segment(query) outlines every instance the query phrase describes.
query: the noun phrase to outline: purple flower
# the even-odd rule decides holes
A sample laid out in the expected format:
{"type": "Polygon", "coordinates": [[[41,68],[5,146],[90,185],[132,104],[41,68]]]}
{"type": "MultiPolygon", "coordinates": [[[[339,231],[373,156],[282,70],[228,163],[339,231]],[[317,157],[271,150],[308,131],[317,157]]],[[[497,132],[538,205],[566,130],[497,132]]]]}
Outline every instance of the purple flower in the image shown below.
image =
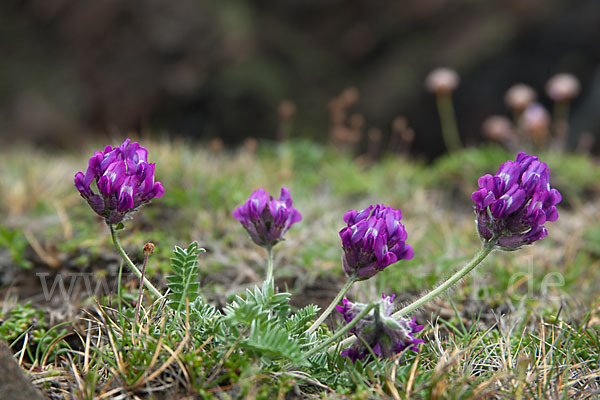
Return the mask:
{"type": "Polygon", "coordinates": [[[302,220],[302,216],[298,210],[292,206],[292,199],[288,188],[282,187],[279,199],[276,200],[261,188],[254,191],[247,201],[233,212],[233,217],[240,221],[243,226],[247,231],[254,242],[260,246],[267,247],[273,246],[283,239],[283,236],[292,225],[302,220]]]}
{"type": "Polygon", "coordinates": [[[147,163],[147,150],[136,142],[130,143],[130,139],[126,139],[122,145],[115,148],[108,146],[102,151],[96,151],[89,161],[89,165],[85,173],[79,171],[74,177],[75,186],[82,196],[97,214],[104,218],[108,224],[117,224],[142,205],[150,202],[153,198],[163,196],[164,190],[160,182],[154,182],[155,163],[147,163]]]}
{"type": "MultiPolygon", "coordinates": [[[[379,306],[361,320],[349,331],[358,338],[351,347],[341,352],[342,356],[348,357],[354,362],[369,355],[371,350],[377,355],[383,358],[390,358],[406,349],[418,352],[417,344],[425,342],[420,339],[415,339],[414,334],[422,330],[423,326],[417,325],[415,316],[412,320],[401,317],[395,319],[392,315],[394,310],[392,305],[395,295],[386,297],[384,293],[379,306]]],[[[347,324],[351,321],[368,305],[357,303],[353,303],[344,298],[342,306],[335,307],[342,314],[347,324]]]]}
{"type": "Polygon", "coordinates": [[[558,214],[556,206],[561,200],[561,194],[555,189],[550,188],[549,179],[549,169],[546,163],[540,162],[537,157],[520,152],[517,156],[515,161],[509,160],[502,164],[495,176],[487,175],[481,177],[478,181],[479,189],[472,194],[472,198],[476,205],[477,226],[480,237],[487,242],[496,236],[499,246],[507,250],[515,250],[524,245],[530,244],[548,235],[544,223],[558,220],[558,214]]]}
{"type": "Polygon", "coordinates": [[[402,259],[409,260],[413,258],[413,248],[405,242],[407,235],[405,228],[400,221],[402,217],[401,209],[395,209],[379,204],[375,206],[370,206],[359,212],[352,210],[345,213],[344,220],[348,225],[339,232],[344,252],[343,259],[343,269],[349,277],[355,277],[359,280],[368,279],[388,266],[402,259]]]}

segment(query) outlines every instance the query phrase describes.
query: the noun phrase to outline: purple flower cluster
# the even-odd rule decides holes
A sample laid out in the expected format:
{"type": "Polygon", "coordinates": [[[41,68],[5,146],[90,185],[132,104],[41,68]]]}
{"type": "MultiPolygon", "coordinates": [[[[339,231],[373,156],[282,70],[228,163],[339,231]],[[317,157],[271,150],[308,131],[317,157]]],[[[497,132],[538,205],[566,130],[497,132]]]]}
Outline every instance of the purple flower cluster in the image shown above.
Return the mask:
{"type": "MultiPolygon", "coordinates": [[[[424,326],[416,324],[416,316],[412,320],[401,317],[395,319],[392,315],[394,310],[392,305],[395,295],[387,296],[383,295],[379,307],[362,319],[350,330],[357,338],[352,346],[341,352],[342,356],[348,357],[354,362],[369,355],[371,350],[377,355],[383,358],[390,358],[406,349],[419,352],[417,345],[425,341],[419,339],[415,339],[414,334],[422,330],[424,326]]],[[[357,303],[353,303],[344,298],[342,306],[335,307],[342,314],[347,324],[351,321],[368,305],[357,303]]]]}
{"type": "Polygon", "coordinates": [[[115,148],[108,146],[102,151],[96,151],[89,161],[89,165],[85,173],[79,171],[74,178],[75,186],[82,196],[96,213],[105,219],[108,224],[116,224],[120,222],[130,213],[142,205],[150,202],[153,198],[163,196],[164,190],[160,182],[154,182],[155,163],[147,163],[148,150],[135,142],[131,143],[128,138],[122,145],[115,148]],[[99,193],[95,192],[91,184],[95,182],[95,187],[99,193]]]}
{"type": "Polygon", "coordinates": [[[524,245],[530,244],[547,236],[547,230],[543,224],[557,220],[558,213],[555,205],[561,201],[561,194],[555,189],[551,189],[549,182],[549,169],[546,163],[539,161],[537,157],[520,152],[517,156],[515,161],[509,160],[502,164],[495,176],[487,175],[481,177],[478,181],[479,189],[472,194],[472,200],[476,203],[477,226],[480,237],[487,241],[497,238],[499,246],[508,250],[517,249],[524,245]]]}
{"type": "Polygon", "coordinates": [[[240,221],[243,226],[247,231],[254,242],[260,246],[267,247],[271,247],[280,242],[291,225],[301,221],[302,216],[298,210],[292,206],[292,199],[288,188],[282,187],[279,199],[276,200],[261,188],[254,191],[247,201],[233,212],[233,217],[240,221]]]}
{"type": "Polygon", "coordinates": [[[344,221],[348,224],[339,232],[344,253],[343,258],[343,267],[346,274],[350,277],[355,277],[359,280],[367,279],[373,276],[390,265],[402,259],[409,260],[413,258],[413,248],[405,242],[407,235],[405,228],[400,221],[402,217],[401,209],[395,209],[379,204],[375,206],[370,206],[359,212],[350,209],[344,216],[344,221]]]}

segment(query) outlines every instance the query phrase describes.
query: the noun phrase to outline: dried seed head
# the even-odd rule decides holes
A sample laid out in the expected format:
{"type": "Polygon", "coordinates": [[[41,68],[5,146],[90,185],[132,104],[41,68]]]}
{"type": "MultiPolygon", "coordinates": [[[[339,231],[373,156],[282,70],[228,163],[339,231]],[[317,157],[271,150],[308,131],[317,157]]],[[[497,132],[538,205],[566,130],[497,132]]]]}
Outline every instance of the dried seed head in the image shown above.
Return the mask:
{"type": "Polygon", "coordinates": [[[505,103],[509,109],[519,113],[524,111],[529,105],[536,101],[537,95],[534,89],[527,85],[522,83],[518,83],[509,88],[506,93],[504,99],[505,103]]]}
{"type": "Polygon", "coordinates": [[[152,255],[155,247],[153,243],[149,242],[147,242],[143,247],[143,252],[144,256],[148,257],[152,255]]]}
{"type": "Polygon", "coordinates": [[[483,135],[489,139],[500,142],[503,142],[512,138],[513,136],[513,125],[509,118],[501,115],[496,115],[488,117],[483,123],[482,128],[483,135]]]}
{"type": "Polygon", "coordinates": [[[551,120],[549,112],[539,103],[533,103],[522,113],[520,123],[523,130],[531,135],[536,141],[541,142],[545,140],[548,135],[551,120]]]}
{"type": "Polygon", "coordinates": [[[363,129],[365,125],[365,117],[359,113],[355,113],[350,116],[349,123],[349,125],[352,130],[359,131],[363,129]]]}
{"type": "Polygon", "coordinates": [[[408,121],[406,117],[402,116],[398,116],[393,120],[392,125],[392,130],[396,133],[401,133],[407,129],[408,129],[408,121]]]}
{"type": "Polygon", "coordinates": [[[556,75],[555,75],[549,79],[546,85],[546,93],[551,99],[558,102],[565,101],[569,101],[576,97],[580,91],[580,84],[578,79],[574,75],[566,73],[561,73],[556,75]]]}
{"type": "Polygon", "coordinates": [[[437,68],[430,72],[425,81],[425,85],[426,89],[432,93],[437,94],[447,94],[453,92],[458,86],[460,82],[460,79],[456,71],[448,68],[437,68]]]}
{"type": "Polygon", "coordinates": [[[349,107],[352,106],[358,102],[359,98],[359,92],[357,88],[353,87],[348,87],[342,92],[340,96],[345,106],[349,107]]]}
{"type": "Polygon", "coordinates": [[[296,107],[295,103],[289,100],[284,100],[279,104],[278,111],[279,115],[282,120],[289,120],[294,116],[296,111],[296,107]]]}

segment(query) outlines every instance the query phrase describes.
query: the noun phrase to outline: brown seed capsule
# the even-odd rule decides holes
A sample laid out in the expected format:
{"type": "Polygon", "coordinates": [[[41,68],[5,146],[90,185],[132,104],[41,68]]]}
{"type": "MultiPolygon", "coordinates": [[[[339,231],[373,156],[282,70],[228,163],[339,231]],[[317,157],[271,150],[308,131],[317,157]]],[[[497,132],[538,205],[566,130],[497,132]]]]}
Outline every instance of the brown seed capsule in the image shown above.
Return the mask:
{"type": "Polygon", "coordinates": [[[558,102],[571,100],[579,95],[580,89],[580,84],[578,79],[574,75],[566,73],[560,73],[550,78],[546,84],[546,93],[551,99],[558,102]]]}
{"type": "Polygon", "coordinates": [[[430,72],[425,81],[425,85],[426,89],[432,93],[437,94],[447,94],[453,92],[458,86],[460,82],[460,79],[456,71],[448,68],[437,68],[430,72]]]}
{"type": "Polygon", "coordinates": [[[143,250],[143,252],[144,256],[148,256],[148,257],[152,255],[155,247],[153,243],[149,242],[148,242],[144,245],[143,250]]]}
{"type": "Polygon", "coordinates": [[[522,83],[518,83],[509,88],[506,93],[504,97],[504,101],[508,108],[514,111],[519,113],[524,111],[528,106],[535,102],[537,95],[534,89],[527,85],[522,83]]]}

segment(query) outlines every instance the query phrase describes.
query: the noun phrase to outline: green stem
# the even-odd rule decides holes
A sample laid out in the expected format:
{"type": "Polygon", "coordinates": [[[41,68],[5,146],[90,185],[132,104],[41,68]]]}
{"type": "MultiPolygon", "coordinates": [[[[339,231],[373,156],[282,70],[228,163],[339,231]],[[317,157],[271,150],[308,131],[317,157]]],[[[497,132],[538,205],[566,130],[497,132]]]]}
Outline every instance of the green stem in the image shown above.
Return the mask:
{"type": "Polygon", "coordinates": [[[493,250],[496,244],[496,240],[492,240],[484,243],[479,252],[461,269],[436,288],[424,296],[415,301],[409,305],[396,312],[392,316],[396,318],[403,316],[415,310],[439,295],[451,287],[470,272],[486,258],[493,250]]]}
{"type": "MultiPolygon", "coordinates": [[[[497,243],[497,239],[493,237],[490,241],[484,242],[483,246],[470,262],[466,264],[463,268],[458,271],[447,280],[431,292],[393,314],[392,317],[397,318],[403,316],[415,310],[442,293],[455,284],[484,260],[492,251],[497,243]]],[[[328,353],[334,350],[338,347],[345,347],[353,341],[355,340],[354,337],[350,337],[340,342],[339,346],[333,346],[328,349],[328,353]]]]}
{"type": "Polygon", "coordinates": [[[447,93],[444,93],[436,95],[436,101],[441,124],[442,135],[446,146],[449,152],[453,152],[459,150],[462,146],[458,130],[451,94],[447,93]]]}
{"type": "Polygon", "coordinates": [[[567,138],[569,131],[569,126],[568,122],[570,105],[569,101],[559,101],[554,103],[553,113],[554,129],[555,138],[554,140],[556,149],[562,152],[565,148],[567,143],[567,138]]]}
{"type": "Polygon", "coordinates": [[[159,298],[163,298],[163,294],[155,288],[149,280],[143,276],[139,269],[138,269],[128,256],[123,249],[118,239],[117,233],[113,225],[109,223],[109,226],[113,243],[121,256],[125,261],[137,277],[142,280],[147,289],[155,296],[159,298]]]}
{"type": "Polygon", "coordinates": [[[350,277],[346,282],[342,288],[323,313],[319,317],[309,328],[305,333],[310,334],[316,330],[321,324],[331,313],[335,307],[346,293],[355,281],[356,281],[356,277],[350,277]]]}
{"type": "Polygon", "coordinates": [[[266,247],[267,253],[268,262],[267,267],[267,275],[266,280],[267,282],[272,280],[273,278],[273,257],[272,246],[268,246],[266,247]]]}
{"type": "MultiPolygon", "coordinates": [[[[307,359],[324,349],[332,343],[337,340],[343,335],[351,329],[363,318],[377,305],[381,302],[376,301],[372,302],[350,322],[332,336],[324,341],[319,345],[308,352],[305,356],[306,360],[307,359]]],[[[350,339],[355,339],[351,337],[350,339]]]]}
{"type": "MultiPolygon", "coordinates": [[[[139,286],[138,300],[136,306],[136,312],[135,319],[136,323],[139,322],[139,314],[142,302],[143,286],[141,283],[139,286]]],[[[144,254],[144,259],[141,273],[142,277],[142,281],[145,277],[145,274],[146,266],[149,256],[149,254],[144,254]]]]}

